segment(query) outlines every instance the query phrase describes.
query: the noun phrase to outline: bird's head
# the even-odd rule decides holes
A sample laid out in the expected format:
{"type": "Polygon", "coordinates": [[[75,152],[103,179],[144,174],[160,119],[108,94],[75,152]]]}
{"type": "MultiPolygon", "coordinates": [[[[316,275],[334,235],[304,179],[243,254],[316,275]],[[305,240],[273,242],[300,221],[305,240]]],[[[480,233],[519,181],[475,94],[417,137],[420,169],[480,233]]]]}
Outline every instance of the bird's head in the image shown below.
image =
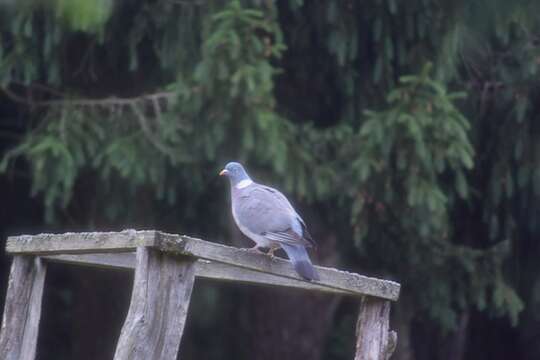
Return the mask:
{"type": "Polygon", "coordinates": [[[225,167],[219,174],[219,175],[228,177],[233,185],[238,183],[244,180],[250,180],[249,176],[242,165],[237,162],[229,162],[225,167]]]}

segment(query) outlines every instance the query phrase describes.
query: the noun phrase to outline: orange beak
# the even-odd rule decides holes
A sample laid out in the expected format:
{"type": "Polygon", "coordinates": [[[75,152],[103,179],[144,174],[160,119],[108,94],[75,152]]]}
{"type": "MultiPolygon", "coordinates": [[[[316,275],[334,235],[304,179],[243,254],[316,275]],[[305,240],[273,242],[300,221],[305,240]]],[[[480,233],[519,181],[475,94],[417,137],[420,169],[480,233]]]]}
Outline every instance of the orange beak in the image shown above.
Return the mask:
{"type": "Polygon", "coordinates": [[[218,174],[221,176],[227,175],[228,173],[229,172],[225,169],[224,169],[218,174]]]}

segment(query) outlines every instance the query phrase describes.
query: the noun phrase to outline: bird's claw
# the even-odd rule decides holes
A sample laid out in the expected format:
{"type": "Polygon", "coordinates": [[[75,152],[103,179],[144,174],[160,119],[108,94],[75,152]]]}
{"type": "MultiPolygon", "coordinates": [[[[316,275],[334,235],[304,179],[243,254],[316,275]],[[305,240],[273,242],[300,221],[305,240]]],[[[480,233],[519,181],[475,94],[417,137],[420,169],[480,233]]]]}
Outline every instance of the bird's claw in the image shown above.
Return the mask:
{"type": "Polygon", "coordinates": [[[277,250],[275,249],[270,249],[267,253],[267,254],[270,258],[271,261],[274,261],[276,257],[277,256],[273,253],[277,250]]]}

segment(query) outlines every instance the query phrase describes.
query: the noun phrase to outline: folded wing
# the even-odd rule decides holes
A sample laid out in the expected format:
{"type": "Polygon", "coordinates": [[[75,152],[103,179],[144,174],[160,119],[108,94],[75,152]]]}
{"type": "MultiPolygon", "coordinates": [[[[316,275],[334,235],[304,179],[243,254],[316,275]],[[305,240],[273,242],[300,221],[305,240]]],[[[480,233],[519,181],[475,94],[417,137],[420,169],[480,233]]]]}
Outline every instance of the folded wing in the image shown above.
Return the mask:
{"type": "Polygon", "coordinates": [[[238,220],[241,224],[252,232],[273,241],[295,245],[312,246],[312,241],[311,237],[307,231],[303,221],[285,197],[279,191],[263,185],[254,184],[247,188],[243,189],[237,195],[235,210],[236,216],[238,220]]]}

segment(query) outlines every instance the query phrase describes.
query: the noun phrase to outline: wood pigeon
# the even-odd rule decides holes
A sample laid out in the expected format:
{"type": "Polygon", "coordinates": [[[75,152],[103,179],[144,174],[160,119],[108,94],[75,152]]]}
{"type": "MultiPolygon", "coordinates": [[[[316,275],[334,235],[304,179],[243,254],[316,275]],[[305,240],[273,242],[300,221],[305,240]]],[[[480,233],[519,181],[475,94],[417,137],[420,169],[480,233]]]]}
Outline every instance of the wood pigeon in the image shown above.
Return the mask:
{"type": "Polygon", "coordinates": [[[308,231],[304,222],[284,195],[276,189],[254,182],[249,176],[241,164],[236,162],[229,162],[219,174],[229,178],[231,187],[231,193],[232,211],[234,219],[241,232],[256,243],[252,250],[259,252],[261,248],[269,249],[268,253],[273,257],[275,251],[281,247],[287,254],[298,274],[307,280],[319,280],[319,276],[312,264],[305,248],[316,245],[308,231]]]}

